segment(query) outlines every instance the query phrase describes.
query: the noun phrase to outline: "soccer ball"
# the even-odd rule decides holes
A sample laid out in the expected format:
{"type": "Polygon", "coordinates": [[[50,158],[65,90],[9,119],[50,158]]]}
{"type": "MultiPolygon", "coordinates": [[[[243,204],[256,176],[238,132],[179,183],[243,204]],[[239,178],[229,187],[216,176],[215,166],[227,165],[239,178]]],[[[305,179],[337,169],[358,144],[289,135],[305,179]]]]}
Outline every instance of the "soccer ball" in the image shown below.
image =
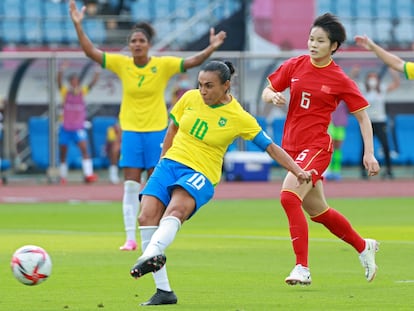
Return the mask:
{"type": "Polygon", "coordinates": [[[50,257],[46,251],[42,248],[38,246],[32,245],[26,245],[16,250],[12,257],[11,264],[12,273],[17,280],[26,285],[37,285],[43,282],[51,275],[52,267],[52,263],[50,257]]]}

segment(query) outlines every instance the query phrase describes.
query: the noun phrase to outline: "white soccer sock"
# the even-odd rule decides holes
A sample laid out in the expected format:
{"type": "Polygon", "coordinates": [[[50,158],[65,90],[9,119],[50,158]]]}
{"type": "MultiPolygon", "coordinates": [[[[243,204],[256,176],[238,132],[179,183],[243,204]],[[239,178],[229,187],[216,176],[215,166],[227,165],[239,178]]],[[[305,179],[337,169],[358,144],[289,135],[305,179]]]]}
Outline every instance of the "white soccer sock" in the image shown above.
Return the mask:
{"type": "Polygon", "coordinates": [[[136,241],[136,227],[137,219],[139,208],[139,198],[138,198],[140,187],[140,183],[130,180],[124,182],[123,207],[123,215],[126,234],[127,240],[131,240],[136,241]]]}
{"type": "Polygon", "coordinates": [[[118,168],[118,166],[114,165],[110,165],[108,170],[109,174],[108,173],[110,182],[115,184],[119,183],[118,168]]]}
{"type": "Polygon", "coordinates": [[[68,168],[67,164],[62,162],[59,167],[59,173],[61,178],[65,178],[66,180],[68,173],[68,168]]]}
{"type": "Polygon", "coordinates": [[[93,173],[93,164],[91,159],[90,158],[88,159],[82,159],[82,168],[84,176],[91,176],[93,173]]]}
{"type": "MultiPolygon", "coordinates": [[[[164,265],[160,270],[155,273],[152,273],[156,288],[166,291],[171,291],[171,287],[169,283],[168,274],[167,275],[166,265],[164,265]]],[[[158,226],[140,226],[139,229],[140,229],[141,241],[141,247],[142,251],[145,251],[149,243],[154,232],[157,230],[158,226]]]]}
{"type": "Polygon", "coordinates": [[[177,217],[171,216],[167,216],[161,220],[158,228],[153,234],[150,242],[146,248],[142,256],[143,257],[159,255],[160,253],[164,253],[165,249],[173,242],[177,233],[181,226],[181,221],[177,217]]]}

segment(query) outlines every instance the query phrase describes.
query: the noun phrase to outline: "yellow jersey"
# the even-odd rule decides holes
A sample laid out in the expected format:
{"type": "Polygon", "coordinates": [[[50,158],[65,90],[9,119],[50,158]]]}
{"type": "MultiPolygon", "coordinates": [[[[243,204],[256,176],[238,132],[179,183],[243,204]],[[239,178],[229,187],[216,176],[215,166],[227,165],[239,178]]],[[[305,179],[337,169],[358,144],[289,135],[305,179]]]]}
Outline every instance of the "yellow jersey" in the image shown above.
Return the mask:
{"type": "Polygon", "coordinates": [[[172,109],[170,115],[174,123],[178,126],[178,130],[171,146],[163,157],[176,161],[202,173],[215,185],[220,181],[224,156],[228,147],[237,137],[241,137],[246,140],[253,140],[262,130],[255,118],[245,110],[233,96],[228,104],[209,106],[205,104],[198,89],[187,91],[172,109]]]}
{"type": "Polygon", "coordinates": [[[126,131],[145,132],[159,131],[167,128],[168,118],[168,114],[164,94],[168,82],[173,75],[184,71],[183,63],[184,59],[179,57],[167,56],[159,57],[151,56],[150,61],[144,66],[140,67],[135,65],[132,57],[120,54],[104,53],[104,58],[102,67],[113,72],[120,78],[122,85],[123,93],[119,116],[119,120],[121,129],[126,131]]]}

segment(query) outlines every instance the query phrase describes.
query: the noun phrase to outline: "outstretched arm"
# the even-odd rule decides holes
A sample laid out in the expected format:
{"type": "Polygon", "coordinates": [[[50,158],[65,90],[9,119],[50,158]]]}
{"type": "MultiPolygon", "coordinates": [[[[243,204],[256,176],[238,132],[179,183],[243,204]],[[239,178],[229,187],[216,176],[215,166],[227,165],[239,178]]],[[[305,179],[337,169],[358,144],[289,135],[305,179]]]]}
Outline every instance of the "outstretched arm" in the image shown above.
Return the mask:
{"type": "Polygon", "coordinates": [[[389,52],[384,49],[375,43],[375,42],[365,35],[364,36],[358,35],[354,37],[357,45],[366,49],[374,52],[378,58],[379,58],[387,65],[396,70],[400,72],[404,72],[404,67],[405,61],[396,55],[389,52]]]}
{"type": "Polygon", "coordinates": [[[184,63],[184,69],[189,69],[200,65],[201,64],[212,55],[215,50],[221,46],[224,41],[226,37],[226,32],[222,31],[218,32],[220,33],[215,34],[214,28],[210,28],[210,43],[205,49],[198,53],[187,58],[185,58],[184,63]]]}
{"type": "Polygon", "coordinates": [[[76,31],[79,41],[81,47],[85,54],[90,58],[102,66],[103,60],[103,52],[95,47],[86,34],[83,29],[82,24],[82,20],[83,20],[86,8],[87,7],[83,6],[80,11],[77,9],[75,0],[70,0],[69,5],[70,15],[76,31]]]}

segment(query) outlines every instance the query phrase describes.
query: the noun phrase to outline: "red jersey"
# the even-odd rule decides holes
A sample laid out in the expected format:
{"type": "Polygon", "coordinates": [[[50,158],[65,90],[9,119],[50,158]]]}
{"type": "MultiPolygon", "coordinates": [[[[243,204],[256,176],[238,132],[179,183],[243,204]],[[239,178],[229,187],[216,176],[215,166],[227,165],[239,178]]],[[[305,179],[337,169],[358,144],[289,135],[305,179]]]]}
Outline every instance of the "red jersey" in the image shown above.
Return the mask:
{"type": "Polygon", "coordinates": [[[274,72],[268,76],[268,80],[272,88],[276,91],[281,92],[290,87],[290,98],[287,116],[284,128],[282,144],[283,148],[290,151],[299,151],[310,148],[322,148],[331,152],[332,146],[331,138],[327,132],[332,113],[337,107],[342,99],[345,102],[350,112],[354,113],[369,106],[354,81],[348,77],[340,67],[333,61],[328,65],[324,67],[318,67],[312,64],[309,54],[289,59],[285,62],[274,72]]]}

